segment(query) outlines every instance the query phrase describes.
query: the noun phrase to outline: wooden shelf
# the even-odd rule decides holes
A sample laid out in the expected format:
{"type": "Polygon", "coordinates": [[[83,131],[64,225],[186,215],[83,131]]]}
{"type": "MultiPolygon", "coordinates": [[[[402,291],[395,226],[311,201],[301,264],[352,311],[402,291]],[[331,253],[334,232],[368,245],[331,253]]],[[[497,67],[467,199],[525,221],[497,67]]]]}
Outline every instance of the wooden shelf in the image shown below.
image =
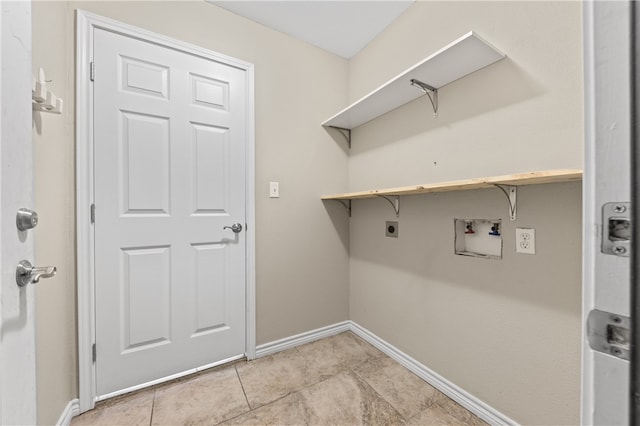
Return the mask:
{"type": "Polygon", "coordinates": [[[407,103],[425,94],[422,90],[411,85],[410,80],[416,79],[436,89],[440,88],[456,80],[487,66],[504,58],[505,54],[496,49],[473,32],[469,32],[412,67],[322,123],[323,126],[351,129],[359,126],[407,103]]]}
{"type": "Polygon", "coordinates": [[[561,169],[557,170],[540,171],[500,176],[487,177],[454,181],[434,183],[421,185],[381,189],[376,189],[364,191],[339,194],[327,195],[321,197],[322,200],[348,200],[370,198],[382,196],[397,196],[406,195],[425,194],[429,193],[492,188],[497,185],[514,186],[518,186],[567,182],[582,180],[582,170],[574,169],[561,169]]]}

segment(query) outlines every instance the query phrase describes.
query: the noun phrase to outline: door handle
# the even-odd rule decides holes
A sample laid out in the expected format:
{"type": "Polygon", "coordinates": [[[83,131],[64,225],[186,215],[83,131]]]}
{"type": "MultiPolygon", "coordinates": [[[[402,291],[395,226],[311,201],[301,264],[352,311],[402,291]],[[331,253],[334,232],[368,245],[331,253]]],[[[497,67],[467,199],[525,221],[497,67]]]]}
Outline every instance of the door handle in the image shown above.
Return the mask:
{"type": "Polygon", "coordinates": [[[56,266],[38,267],[34,267],[28,260],[21,260],[16,269],[16,281],[19,287],[23,287],[30,283],[38,283],[41,278],[48,278],[52,277],[56,274],[57,270],[56,266]]]}
{"type": "Polygon", "coordinates": [[[230,226],[224,226],[223,229],[230,229],[235,233],[239,233],[241,232],[243,228],[241,224],[240,223],[236,223],[230,226]]]}

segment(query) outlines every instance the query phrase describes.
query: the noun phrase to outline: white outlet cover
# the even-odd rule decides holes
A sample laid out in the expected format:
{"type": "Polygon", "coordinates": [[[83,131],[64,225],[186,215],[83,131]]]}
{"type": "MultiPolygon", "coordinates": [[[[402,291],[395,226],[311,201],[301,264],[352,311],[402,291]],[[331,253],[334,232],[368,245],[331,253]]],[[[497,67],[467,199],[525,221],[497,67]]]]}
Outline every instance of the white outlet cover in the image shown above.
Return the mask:
{"type": "Polygon", "coordinates": [[[531,228],[516,228],[516,252],[519,253],[531,254],[535,254],[535,229],[531,228]]]}

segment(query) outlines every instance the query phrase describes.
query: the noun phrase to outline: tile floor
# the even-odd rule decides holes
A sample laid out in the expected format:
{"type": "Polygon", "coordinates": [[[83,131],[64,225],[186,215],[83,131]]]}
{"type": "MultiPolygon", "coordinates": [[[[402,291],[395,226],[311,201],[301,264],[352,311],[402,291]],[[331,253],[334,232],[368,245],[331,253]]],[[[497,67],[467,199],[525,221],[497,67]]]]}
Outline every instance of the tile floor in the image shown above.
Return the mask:
{"type": "Polygon", "coordinates": [[[346,332],[250,362],[242,361],[208,370],[188,377],[99,403],[95,409],[73,419],[72,426],[97,425],[398,425],[486,425],[482,421],[375,348],[350,332],[346,332]]]}

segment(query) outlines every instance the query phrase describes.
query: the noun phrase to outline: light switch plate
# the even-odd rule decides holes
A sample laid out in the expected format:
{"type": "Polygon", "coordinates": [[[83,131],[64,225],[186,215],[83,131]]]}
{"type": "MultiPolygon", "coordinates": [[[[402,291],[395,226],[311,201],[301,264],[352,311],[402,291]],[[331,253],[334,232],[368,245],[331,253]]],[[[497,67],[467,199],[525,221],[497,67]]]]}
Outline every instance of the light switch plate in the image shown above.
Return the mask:
{"type": "Polygon", "coordinates": [[[535,229],[531,228],[516,228],[516,252],[519,253],[531,254],[535,254],[535,229]]]}
{"type": "Polygon", "coordinates": [[[277,182],[271,181],[269,184],[269,194],[270,198],[279,198],[279,182],[277,182]]]}

